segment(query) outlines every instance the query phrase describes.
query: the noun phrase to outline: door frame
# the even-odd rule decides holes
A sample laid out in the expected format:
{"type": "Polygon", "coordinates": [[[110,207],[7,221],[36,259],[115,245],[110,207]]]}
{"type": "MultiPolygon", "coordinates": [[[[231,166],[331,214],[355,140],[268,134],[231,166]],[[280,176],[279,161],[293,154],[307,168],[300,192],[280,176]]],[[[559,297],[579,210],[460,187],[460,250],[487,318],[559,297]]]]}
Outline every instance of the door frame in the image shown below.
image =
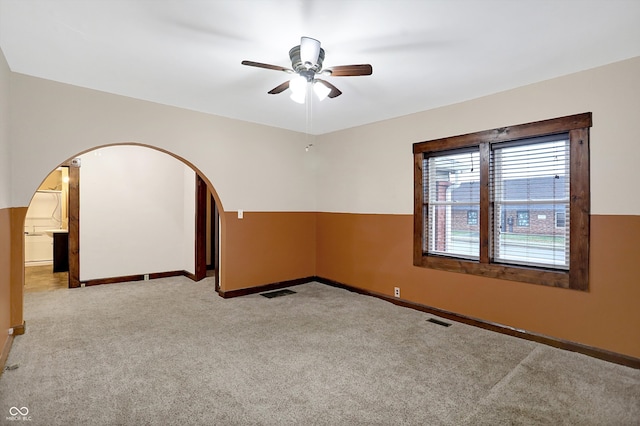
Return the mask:
{"type": "Polygon", "coordinates": [[[196,261],[195,272],[195,280],[198,281],[206,277],[209,266],[207,262],[207,241],[209,241],[211,252],[211,263],[215,279],[215,290],[219,291],[219,214],[215,200],[212,193],[210,192],[204,179],[196,172],[196,206],[195,255],[196,261]],[[209,217],[210,234],[207,236],[207,217],[209,217]]]}
{"type": "Polygon", "coordinates": [[[79,226],[80,202],[79,188],[80,182],[80,175],[79,164],[72,160],[64,163],[63,165],[69,167],[68,212],[68,236],[69,240],[68,251],[69,268],[68,275],[68,288],[76,288],[81,286],[80,279],[79,226]]]}

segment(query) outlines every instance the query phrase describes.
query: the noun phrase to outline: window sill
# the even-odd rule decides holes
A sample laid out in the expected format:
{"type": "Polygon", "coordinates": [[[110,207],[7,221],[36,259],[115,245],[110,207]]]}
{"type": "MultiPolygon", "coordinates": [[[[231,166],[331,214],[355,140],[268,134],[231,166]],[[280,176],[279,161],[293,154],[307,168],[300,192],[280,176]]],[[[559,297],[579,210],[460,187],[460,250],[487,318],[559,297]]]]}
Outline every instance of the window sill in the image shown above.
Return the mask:
{"type": "MultiPolygon", "coordinates": [[[[506,280],[563,288],[570,288],[570,272],[566,271],[558,271],[516,266],[510,266],[498,264],[488,264],[474,261],[436,256],[423,256],[413,262],[415,266],[452,272],[468,274],[498,279],[506,280]]],[[[580,288],[575,288],[578,290],[587,290],[580,288]]]]}

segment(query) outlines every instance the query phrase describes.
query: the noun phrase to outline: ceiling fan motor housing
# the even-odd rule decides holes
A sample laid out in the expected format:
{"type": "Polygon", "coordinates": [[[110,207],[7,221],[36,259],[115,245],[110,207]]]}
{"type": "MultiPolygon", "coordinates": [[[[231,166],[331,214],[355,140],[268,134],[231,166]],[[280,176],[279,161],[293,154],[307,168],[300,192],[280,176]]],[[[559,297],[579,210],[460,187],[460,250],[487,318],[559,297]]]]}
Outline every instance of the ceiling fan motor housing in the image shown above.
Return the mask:
{"type": "Polygon", "coordinates": [[[305,66],[301,59],[300,52],[300,44],[290,49],[289,54],[291,61],[293,70],[298,73],[302,73],[306,71],[310,71],[313,73],[318,73],[322,69],[322,65],[325,55],[324,49],[320,48],[318,58],[315,64],[309,67],[305,66]]]}

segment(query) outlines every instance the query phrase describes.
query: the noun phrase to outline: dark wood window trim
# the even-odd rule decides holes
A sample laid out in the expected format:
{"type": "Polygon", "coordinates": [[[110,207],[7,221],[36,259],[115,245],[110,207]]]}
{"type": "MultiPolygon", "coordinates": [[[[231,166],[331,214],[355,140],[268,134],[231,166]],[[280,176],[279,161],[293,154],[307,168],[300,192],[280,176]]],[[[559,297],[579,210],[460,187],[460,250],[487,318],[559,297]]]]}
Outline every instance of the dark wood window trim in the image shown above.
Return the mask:
{"type": "Polygon", "coordinates": [[[589,144],[589,129],[592,125],[592,113],[580,114],[434,140],[413,144],[414,162],[414,265],[417,266],[508,280],[588,291],[589,252],[590,188],[589,144]],[[489,191],[490,165],[489,160],[492,144],[568,132],[570,141],[570,242],[570,252],[569,271],[563,271],[539,268],[514,266],[492,263],[490,256],[490,225],[489,221],[490,201],[489,191]],[[479,217],[480,237],[480,255],[477,261],[439,256],[428,255],[425,250],[426,244],[424,233],[424,216],[423,159],[427,156],[436,152],[475,147],[480,150],[480,213],[479,217]]]}

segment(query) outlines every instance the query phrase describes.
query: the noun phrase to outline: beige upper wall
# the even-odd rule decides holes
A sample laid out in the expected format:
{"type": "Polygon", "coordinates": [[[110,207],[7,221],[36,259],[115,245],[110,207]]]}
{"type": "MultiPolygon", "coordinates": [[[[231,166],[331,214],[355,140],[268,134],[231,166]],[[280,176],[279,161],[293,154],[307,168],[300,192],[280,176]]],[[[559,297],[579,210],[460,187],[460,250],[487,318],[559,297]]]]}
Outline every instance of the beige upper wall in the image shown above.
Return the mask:
{"type": "Polygon", "coordinates": [[[316,211],[313,174],[311,173],[313,152],[306,152],[305,147],[309,142],[308,137],[303,134],[148,102],[13,73],[11,77],[12,112],[10,134],[12,150],[12,202],[14,206],[26,206],[42,180],[60,163],[80,153],[102,145],[127,142],[134,142],[151,145],[171,152],[183,158],[201,170],[212,183],[220,198],[223,210],[270,211],[316,211]]]}
{"type": "Polygon", "coordinates": [[[9,97],[10,71],[2,50],[0,48],[0,209],[11,206],[10,191],[10,172],[11,168],[9,142],[9,97]]]}
{"type": "Polygon", "coordinates": [[[338,212],[413,214],[413,166],[412,143],[585,112],[593,112],[593,126],[591,130],[591,189],[593,214],[640,215],[640,197],[636,196],[638,178],[636,173],[640,156],[640,57],[453,105],[320,136],[315,144],[319,172],[317,198],[319,211],[338,212]]]}
{"type": "Polygon", "coordinates": [[[640,198],[628,195],[636,193],[634,168],[640,156],[640,145],[637,141],[640,128],[640,57],[453,105],[316,137],[95,91],[18,74],[11,73],[11,177],[0,175],[0,197],[10,181],[12,206],[26,206],[42,179],[61,162],[79,153],[101,145],[125,142],[137,142],[156,146],[179,155],[199,168],[213,184],[225,210],[270,211],[310,211],[409,214],[413,211],[412,143],[416,142],[584,112],[593,111],[594,125],[591,132],[592,214],[640,214],[640,198]],[[308,153],[303,148],[311,142],[315,145],[308,153]]]}

